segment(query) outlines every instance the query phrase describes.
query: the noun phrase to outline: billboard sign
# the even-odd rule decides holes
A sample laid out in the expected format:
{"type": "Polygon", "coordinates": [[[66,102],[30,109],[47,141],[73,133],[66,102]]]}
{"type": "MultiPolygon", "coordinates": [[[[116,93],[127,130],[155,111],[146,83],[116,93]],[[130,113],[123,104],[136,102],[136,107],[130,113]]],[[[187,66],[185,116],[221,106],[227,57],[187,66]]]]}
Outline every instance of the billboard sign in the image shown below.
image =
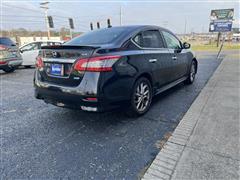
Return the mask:
{"type": "Polygon", "coordinates": [[[230,21],[224,21],[220,22],[222,21],[219,21],[215,22],[210,22],[210,24],[209,31],[212,32],[228,32],[232,30],[232,22],[230,21]]]}
{"type": "Polygon", "coordinates": [[[231,21],[233,20],[234,10],[235,9],[220,9],[216,10],[211,10],[210,20],[212,21],[221,20],[231,20],[231,21]]]}
{"type": "Polygon", "coordinates": [[[232,26],[234,11],[234,9],[219,9],[217,10],[211,10],[210,19],[209,32],[227,32],[232,30],[232,26]]]}

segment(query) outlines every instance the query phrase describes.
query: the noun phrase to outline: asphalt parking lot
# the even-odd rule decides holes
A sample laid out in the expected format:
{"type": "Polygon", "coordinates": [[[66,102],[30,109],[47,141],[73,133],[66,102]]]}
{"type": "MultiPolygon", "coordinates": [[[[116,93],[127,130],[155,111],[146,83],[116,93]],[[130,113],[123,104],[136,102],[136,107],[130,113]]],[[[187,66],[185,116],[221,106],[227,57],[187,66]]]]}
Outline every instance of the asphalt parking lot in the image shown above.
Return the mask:
{"type": "Polygon", "coordinates": [[[135,179],[140,175],[142,170],[148,165],[159,151],[157,147],[156,143],[162,140],[168,134],[172,132],[219,64],[221,61],[216,59],[216,54],[210,53],[200,53],[198,58],[199,62],[199,68],[195,83],[188,86],[181,84],[157,96],[149,112],[145,115],[136,119],[127,118],[122,111],[104,113],[102,114],[88,113],[56,107],[35,99],[33,95],[33,87],[32,82],[34,69],[20,69],[13,73],[7,74],[0,72],[1,80],[1,138],[1,166],[0,173],[3,179],[10,178],[65,178],[98,179],[135,179]]]}

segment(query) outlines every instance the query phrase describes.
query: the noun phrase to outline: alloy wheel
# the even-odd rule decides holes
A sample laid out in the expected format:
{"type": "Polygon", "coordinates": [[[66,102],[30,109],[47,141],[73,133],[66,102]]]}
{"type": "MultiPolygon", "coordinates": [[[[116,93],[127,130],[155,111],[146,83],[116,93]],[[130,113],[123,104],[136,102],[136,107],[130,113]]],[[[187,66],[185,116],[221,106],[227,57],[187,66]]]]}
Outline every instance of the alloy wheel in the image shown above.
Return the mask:
{"type": "Polygon", "coordinates": [[[150,102],[150,89],[149,85],[145,82],[142,81],[137,87],[136,90],[134,99],[135,105],[137,111],[142,112],[147,108],[150,102]]]}

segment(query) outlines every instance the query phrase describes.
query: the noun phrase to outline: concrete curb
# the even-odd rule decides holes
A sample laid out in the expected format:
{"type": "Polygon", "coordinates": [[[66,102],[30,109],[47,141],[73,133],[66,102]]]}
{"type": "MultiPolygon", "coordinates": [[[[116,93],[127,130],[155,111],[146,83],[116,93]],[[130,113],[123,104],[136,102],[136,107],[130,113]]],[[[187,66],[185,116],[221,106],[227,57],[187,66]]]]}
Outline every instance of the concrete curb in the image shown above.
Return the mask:
{"type": "Polygon", "coordinates": [[[217,73],[221,72],[222,68],[223,60],[208,82],[204,88],[198,96],[180,122],[177,127],[174,131],[172,135],[165,144],[152,163],[145,173],[142,179],[144,180],[161,179],[171,179],[178,162],[192,134],[200,116],[209,98],[214,92],[214,88],[218,80],[216,76],[217,73]]]}

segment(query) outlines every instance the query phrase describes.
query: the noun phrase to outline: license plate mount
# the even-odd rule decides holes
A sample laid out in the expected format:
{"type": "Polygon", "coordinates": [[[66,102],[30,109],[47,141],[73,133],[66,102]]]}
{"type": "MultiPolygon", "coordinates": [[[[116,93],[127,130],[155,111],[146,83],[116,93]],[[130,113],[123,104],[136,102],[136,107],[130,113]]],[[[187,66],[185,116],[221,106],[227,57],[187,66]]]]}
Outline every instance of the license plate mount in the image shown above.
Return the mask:
{"type": "Polygon", "coordinates": [[[51,64],[51,73],[49,74],[53,75],[58,76],[63,76],[64,74],[63,64],[51,64]]]}

